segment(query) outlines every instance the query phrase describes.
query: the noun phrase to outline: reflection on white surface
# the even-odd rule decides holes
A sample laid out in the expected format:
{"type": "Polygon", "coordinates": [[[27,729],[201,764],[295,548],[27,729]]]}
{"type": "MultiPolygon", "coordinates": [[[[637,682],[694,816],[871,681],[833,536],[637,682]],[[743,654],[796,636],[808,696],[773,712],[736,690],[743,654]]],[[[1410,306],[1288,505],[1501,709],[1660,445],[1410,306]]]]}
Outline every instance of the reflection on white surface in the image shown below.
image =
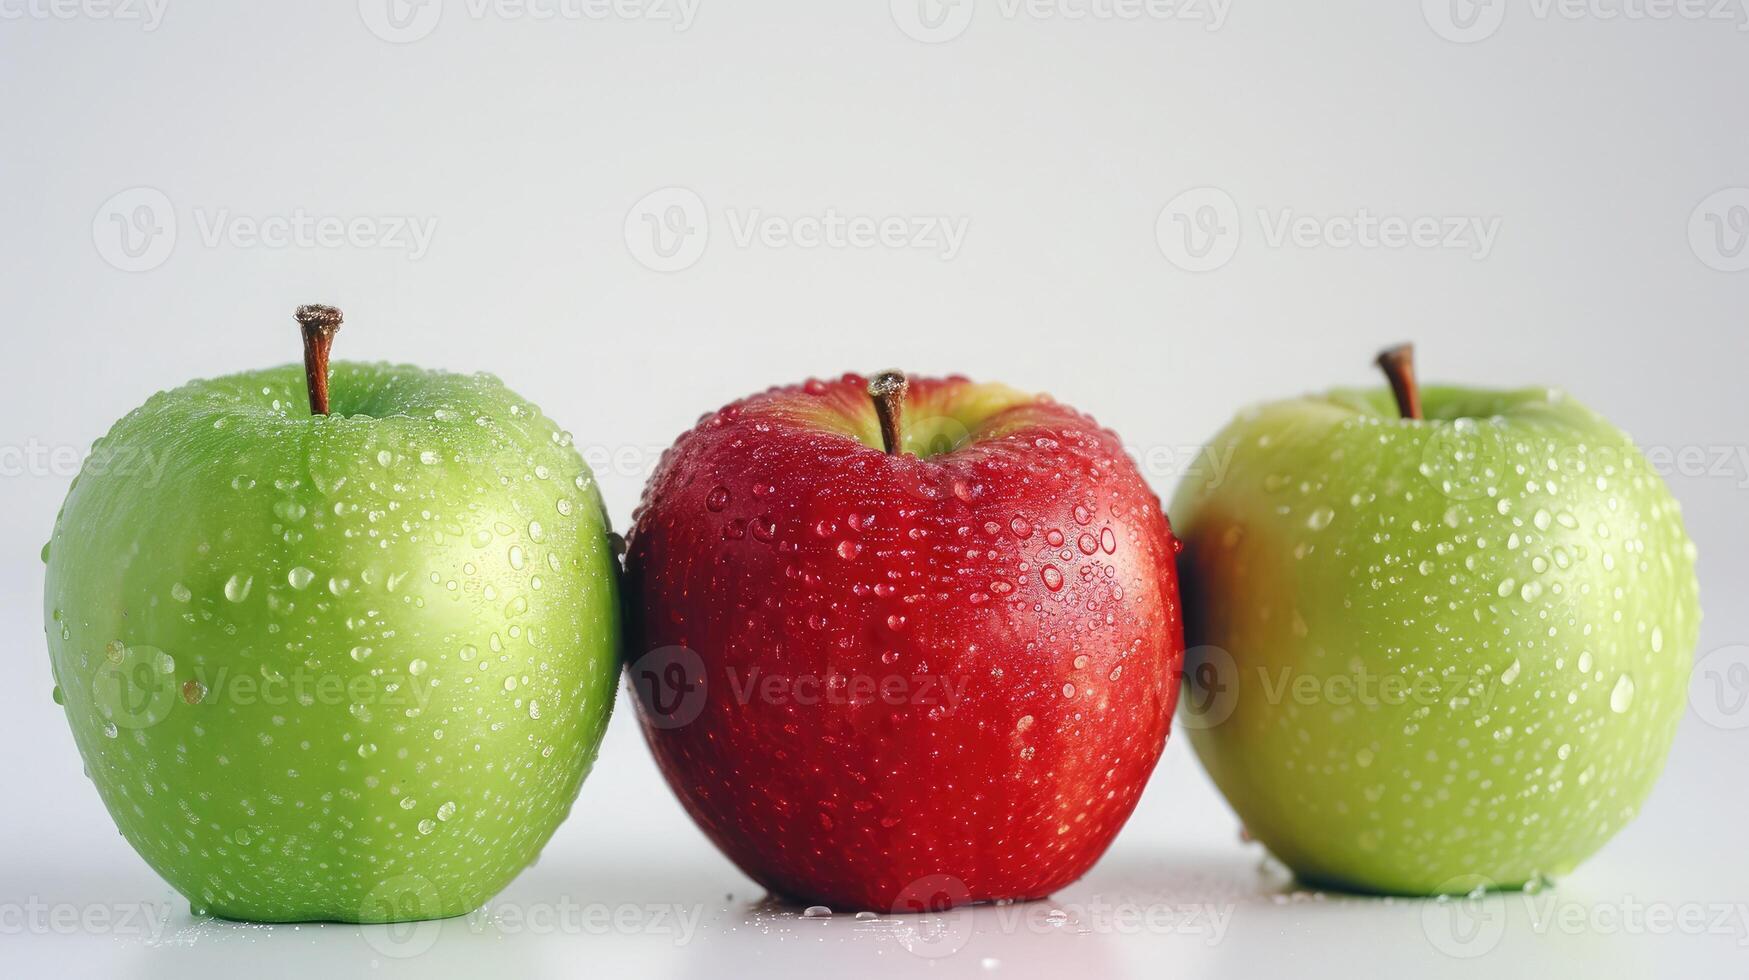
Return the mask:
{"type": "Polygon", "coordinates": [[[1369,898],[1300,890],[1253,846],[1233,843],[1216,854],[1128,852],[1050,900],[926,915],[880,916],[809,911],[772,902],[731,871],[542,863],[484,910],[440,922],[365,927],[338,924],[256,925],[193,917],[178,898],[137,872],[38,885],[80,908],[126,895],[171,912],[157,935],[13,934],[5,941],[11,976],[39,975],[73,953],[101,974],[178,978],[286,971],[319,976],[331,971],[429,977],[596,975],[832,977],[861,976],[1250,976],[1293,961],[1302,975],[1462,976],[1479,967],[1510,975],[1602,976],[1725,961],[1749,945],[1749,906],[1612,891],[1601,874],[1537,892],[1441,901],[1369,898]]]}

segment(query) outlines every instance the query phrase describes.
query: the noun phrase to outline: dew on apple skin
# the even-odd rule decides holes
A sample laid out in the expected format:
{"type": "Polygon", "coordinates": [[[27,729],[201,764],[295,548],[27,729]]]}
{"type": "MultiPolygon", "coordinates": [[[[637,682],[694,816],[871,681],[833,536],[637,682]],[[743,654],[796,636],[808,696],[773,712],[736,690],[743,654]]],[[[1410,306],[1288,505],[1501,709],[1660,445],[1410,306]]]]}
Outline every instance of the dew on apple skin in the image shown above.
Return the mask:
{"type": "Polygon", "coordinates": [[[223,593],[228,601],[235,603],[242,603],[247,599],[252,589],[254,582],[253,576],[242,573],[232,574],[223,587],[223,593]]]}
{"type": "Polygon", "coordinates": [[[172,584],[171,591],[171,597],[179,603],[185,604],[190,602],[192,598],[192,592],[187,586],[180,582],[172,584]]]}
{"type": "Polygon", "coordinates": [[[707,493],[705,501],[707,510],[714,513],[720,512],[727,508],[731,500],[731,493],[726,487],[719,485],[714,487],[707,493]]]}
{"type": "Polygon", "coordinates": [[[288,573],[287,578],[288,583],[293,589],[301,591],[307,589],[315,580],[315,573],[311,570],[302,566],[293,567],[288,573]]]}
{"type": "Polygon", "coordinates": [[[1635,684],[1630,674],[1623,673],[1618,679],[1611,693],[1609,703],[1611,710],[1618,714],[1626,713],[1632,706],[1635,695],[1635,684]]]}
{"type": "Polygon", "coordinates": [[[1053,564],[1046,563],[1040,570],[1041,581],[1052,592],[1058,591],[1063,587],[1064,581],[1062,572],[1053,564]]]}

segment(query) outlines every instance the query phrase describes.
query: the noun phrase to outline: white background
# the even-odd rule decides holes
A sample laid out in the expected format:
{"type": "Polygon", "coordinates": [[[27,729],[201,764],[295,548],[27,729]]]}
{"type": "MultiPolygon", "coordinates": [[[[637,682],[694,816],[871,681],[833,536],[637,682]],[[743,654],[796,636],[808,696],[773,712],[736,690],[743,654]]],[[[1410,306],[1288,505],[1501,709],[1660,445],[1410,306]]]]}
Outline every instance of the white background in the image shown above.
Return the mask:
{"type": "Polygon", "coordinates": [[[1742,844],[1749,711],[1712,696],[1748,658],[1749,411],[1739,382],[1749,355],[1749,127],[1749,12],[1732,3],[1219,2],[908,0],[469,3],[386,4],[0,0],[0,304],[0,622],[11,667],[0,704],[0,973],[255,975],[811,975],[1348,975],[1721,975],[1749,957],[1749,856],[1742,844]],[[1417,340],[1424,378],[1490,385],[1561,384],[1660,452],[1699,546],[1705,619],[1694,699],[1665,774],[1639,821],[1555,890],[1467,907],[1299,894],[1252,846],[1176,737],[1133,820],[1095,872],[1050,903],[947,920],[947,945],[913,921],[813,920],[771,906],[698,835],[665,788],[623,710],[577,807],[542,859],[500,898],[512,918],[448,922],[436,933],[198,922],[113,831],[49,693],[38,556],[80,452],[155,389],[297,358],[293,305],[314,300],[346,309],[337,356],[497,372],[573,430],[596,464],[616,525],[624,528],[654,454],[703,412],[764,386],[850,370],[955,371],[1053,393],[1121,431],[1166,496],[1195,448],[1244,403],[1371,379],[1370,356],[1385,341],[1417,340]],[[964,228],[960,245],[805,247],[810,220],[830,215],[964,228]],[[1352,244],[1338,225],[1281,240],[1280,220],[1371,217],[1457,221],[1461,246],[1352,244]],[[171,913],[155,938],[116,925],[58,929],[31,908],[117,916],[142,904],[171,913]],[[274,236],[298,217],[341,221],[340,240],[274,236]],[[597,904],[621,916],[622,928],[592,931],[564,909],[597,904]],[[691,932],[654,918],[653,905],[701,917],[691,932]],[[744,236],[747,221],[770,218],[769,236],[744,236]],[[402,219],[431,232],[421,249],[402,219]]]}

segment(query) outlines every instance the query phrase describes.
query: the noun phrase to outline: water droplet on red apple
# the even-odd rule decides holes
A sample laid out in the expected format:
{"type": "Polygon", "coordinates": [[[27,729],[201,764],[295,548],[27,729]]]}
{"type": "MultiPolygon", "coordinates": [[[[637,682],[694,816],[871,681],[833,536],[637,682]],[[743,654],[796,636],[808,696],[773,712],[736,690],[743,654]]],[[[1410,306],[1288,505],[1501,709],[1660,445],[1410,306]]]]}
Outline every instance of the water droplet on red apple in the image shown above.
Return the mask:
{"type": "Polygon", "coordinates": [[[726,487],[719,485],[712,488],[708,493],[705,501],[707,509],[712,512],[722,512],[728,505],[731,498],[730,492],[726,487]]]}
{"type": "Polygon", "coordinates": [[[1040,571],[1041,579],[1047,588],[1054,592],[1061,589],[1064,581],[1061,571],[1054,564],[1045,564],[1040,571]]]}

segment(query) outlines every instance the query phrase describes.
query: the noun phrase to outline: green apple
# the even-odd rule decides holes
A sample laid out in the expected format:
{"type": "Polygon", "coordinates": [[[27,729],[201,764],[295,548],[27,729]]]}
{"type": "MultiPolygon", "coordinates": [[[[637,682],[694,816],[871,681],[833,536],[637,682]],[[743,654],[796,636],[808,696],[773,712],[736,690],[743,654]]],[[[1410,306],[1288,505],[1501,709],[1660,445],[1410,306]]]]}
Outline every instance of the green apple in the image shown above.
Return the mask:
{"type": "Polygon", "coordinates": [[[155,396],[101,438],[70,491],[45,554],[47,632],[57,690],[88,772],[124,838],[198,910],[241,920],[386,921],[454,915],[476,908],[532,861],[567,813],[594,758],[612,705],[620,629],[615,557],[597,487],[566,433],[496,379],[382,365],[334,364],[329,412],[327,349],[339,312],[302,307],[307,364],[196,382],[155,396]]]}
{"type": "Polygon", "coordinates": [[[1180,486],[1171,515],[1187,546],[1182,559],[1189,649],[1184,721],[1200,759],[1252,835],[1309,883],[1369,892],[1427,894],[1514,887],[1565,873],[1595,851],[1635,815],[1664,763],[1681,711],[1700,619],[1692,546],[1671,493],[1627,436],[1558,390],[1491,391],[1438,387],[1419,393],[1403,358],[1381,357],[1397,391],[1344,391],[1276,403],[1244,413],[1214,439],[1207,473],[1180,486]]]}

